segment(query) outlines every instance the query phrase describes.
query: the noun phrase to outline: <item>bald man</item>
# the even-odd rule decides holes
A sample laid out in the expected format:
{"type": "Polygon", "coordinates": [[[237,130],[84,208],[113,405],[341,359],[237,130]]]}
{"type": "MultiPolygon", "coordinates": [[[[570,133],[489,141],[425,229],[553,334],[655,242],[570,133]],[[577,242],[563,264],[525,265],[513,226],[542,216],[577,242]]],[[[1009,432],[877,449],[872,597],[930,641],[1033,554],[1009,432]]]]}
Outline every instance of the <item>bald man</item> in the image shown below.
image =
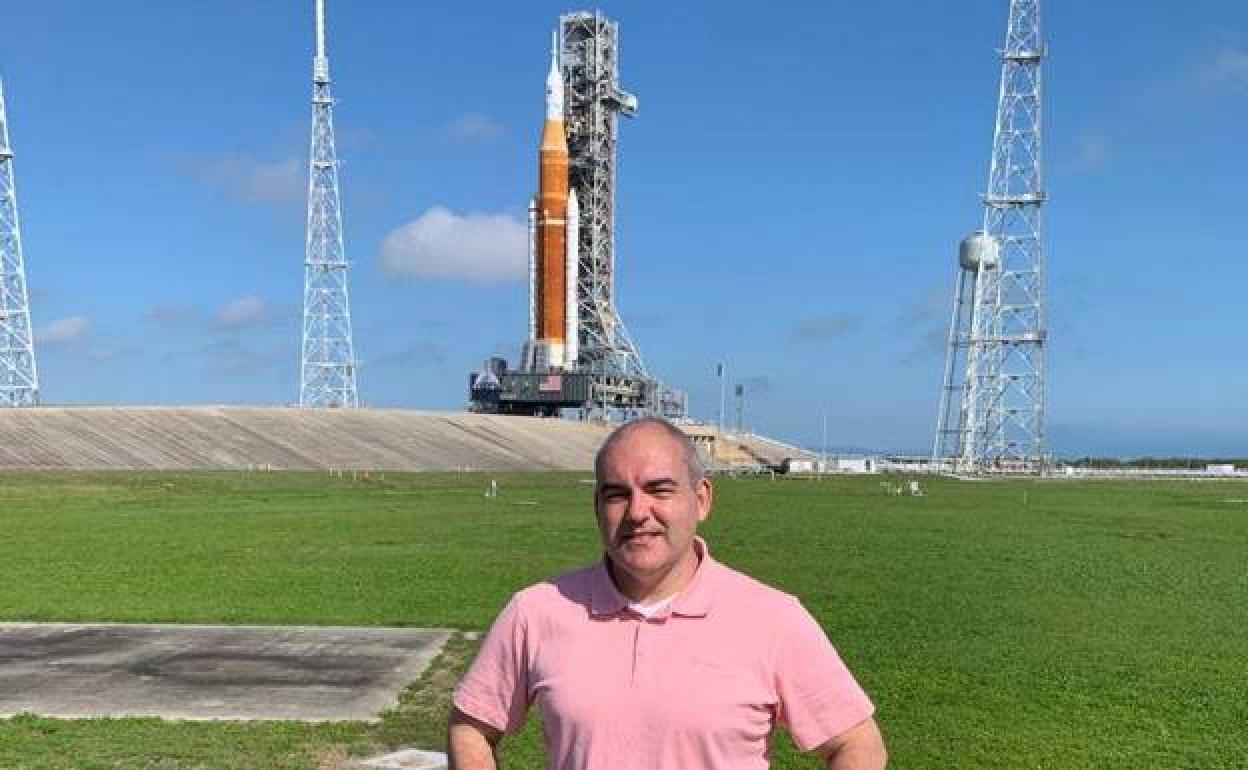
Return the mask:
{"type": "Polygon", "coordinates": [[[594,506],[605,555],[599,563],[517,593],[492,626],[473,665],[455,692],[448,738],[452,770],[495,770],[500,737],[521,727],[533,702],[541,707],[549,769],[556,770],[763,770],[768,767],[770,737],[776,724],[786,727],[800,749],[814,753],[835,770],[878,770],[886,766],[886,753],[871,704],[813,618],[795,598],[714,561],[696,529],[710,514],[713,492],[690,439],[676,427],[656,417],[627,423],[610,435],[596,456],[594,506]]]}

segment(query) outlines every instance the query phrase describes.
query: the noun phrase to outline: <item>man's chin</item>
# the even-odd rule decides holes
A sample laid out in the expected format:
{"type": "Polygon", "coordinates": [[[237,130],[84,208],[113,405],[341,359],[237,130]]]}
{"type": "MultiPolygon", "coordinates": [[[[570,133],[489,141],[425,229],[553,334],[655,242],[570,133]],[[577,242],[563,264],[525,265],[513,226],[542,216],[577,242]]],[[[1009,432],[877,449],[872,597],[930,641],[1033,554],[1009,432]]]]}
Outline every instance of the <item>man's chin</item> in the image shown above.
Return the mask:
{"type": "Polygon", "coordinates": [[[621,557],[632,562],[643,563],[649,562],[654,563],[662,562],[669,554],[666,542],[660,537],[646,537],[648,538],[626,540],[618,545],[615,550],[621,557]]]}
{"type": "Polygon", "coordinates": [[[614,550],[611,557],[618,567],[633,577],[643,579],[663,571],[665,564],[664,554],[657,548],[632,548],[622,547],[614,550]]]}

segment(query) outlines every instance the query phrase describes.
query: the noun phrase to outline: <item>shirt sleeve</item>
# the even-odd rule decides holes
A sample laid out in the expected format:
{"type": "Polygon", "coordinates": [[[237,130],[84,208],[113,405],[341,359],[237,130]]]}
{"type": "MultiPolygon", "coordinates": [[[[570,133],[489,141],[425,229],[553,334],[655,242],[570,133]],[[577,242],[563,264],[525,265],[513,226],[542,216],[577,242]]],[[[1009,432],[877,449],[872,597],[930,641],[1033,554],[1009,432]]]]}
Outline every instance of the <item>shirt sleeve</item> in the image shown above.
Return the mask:
{"type": "Polygon", "coordinates": [[[844,733],[872,715],[875,707],[842,661],[820,626],[799,602],[793,599],[790,610],[778,625],[780,638],[777,644],[774,667],[779,704],[778,721],[786,727],[800,750],[809,751],[844,733]]]}
{"type": "Polygon", "coordinates": [[[475,661],[453,694],[453,703],[461,712],[504,732],[514,732],[523,726],[530,705],[526,624],[520,606],[520,596],[516,595],[498,616],[480,648],[475,661]]]}

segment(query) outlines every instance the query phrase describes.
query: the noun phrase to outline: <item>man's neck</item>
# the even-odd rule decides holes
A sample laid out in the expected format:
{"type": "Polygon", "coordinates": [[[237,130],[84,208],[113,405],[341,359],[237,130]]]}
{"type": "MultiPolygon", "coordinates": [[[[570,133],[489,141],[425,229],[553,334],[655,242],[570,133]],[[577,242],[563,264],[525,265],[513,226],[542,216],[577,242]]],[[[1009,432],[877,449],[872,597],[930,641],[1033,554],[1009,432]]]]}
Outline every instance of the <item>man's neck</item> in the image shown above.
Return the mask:
{"type": "Polygon", "coordinates": [[[608,573],[620,594],[629,600],[641,604],[651,604],[665,600],[677,594],[691,582],[701,562],[701,557],[696,548],[690,548],[688,552],[668,571],[648,579],[639,579],[616,567],[608,556],[607,561],[608,573]]]}

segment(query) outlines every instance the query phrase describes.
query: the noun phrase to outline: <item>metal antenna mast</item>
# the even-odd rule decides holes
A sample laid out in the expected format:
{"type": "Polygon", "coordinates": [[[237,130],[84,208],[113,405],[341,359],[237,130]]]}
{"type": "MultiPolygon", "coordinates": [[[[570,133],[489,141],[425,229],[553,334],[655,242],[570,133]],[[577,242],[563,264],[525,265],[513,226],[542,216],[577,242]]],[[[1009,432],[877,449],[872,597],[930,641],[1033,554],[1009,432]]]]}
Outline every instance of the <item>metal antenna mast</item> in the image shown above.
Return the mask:
{"type": "Polygon", "coordinates": [[[0,406],[28,406],[38,404],[38,382],[20,232],[15,184],[3,87],[0,80],[0,406]]]}
{"type": "Polygon", "coordinates": [[[1041,64],[1046,52],[1041,30],[1041,0],[1010,0],[988,190],[984,198],[983,228],[962,241],[933,456],[960,471],[1041,470],[1045,461],[1044,264],[1041,211],[1045,198],[1042,182],[1042,115],[1041,64]]]}
{"type": "Polygon", "coordinates": [[[308,216],[306,230],[304,309],[299,404],[311,407],[357,407],[356,366],[352,338],[347,279],[348,262],[345,257],[332,112],[333,102],[325,43],[324,0],[316,0],[316,53],[313,71],[313,116],[309,171],[308,216]]]}

